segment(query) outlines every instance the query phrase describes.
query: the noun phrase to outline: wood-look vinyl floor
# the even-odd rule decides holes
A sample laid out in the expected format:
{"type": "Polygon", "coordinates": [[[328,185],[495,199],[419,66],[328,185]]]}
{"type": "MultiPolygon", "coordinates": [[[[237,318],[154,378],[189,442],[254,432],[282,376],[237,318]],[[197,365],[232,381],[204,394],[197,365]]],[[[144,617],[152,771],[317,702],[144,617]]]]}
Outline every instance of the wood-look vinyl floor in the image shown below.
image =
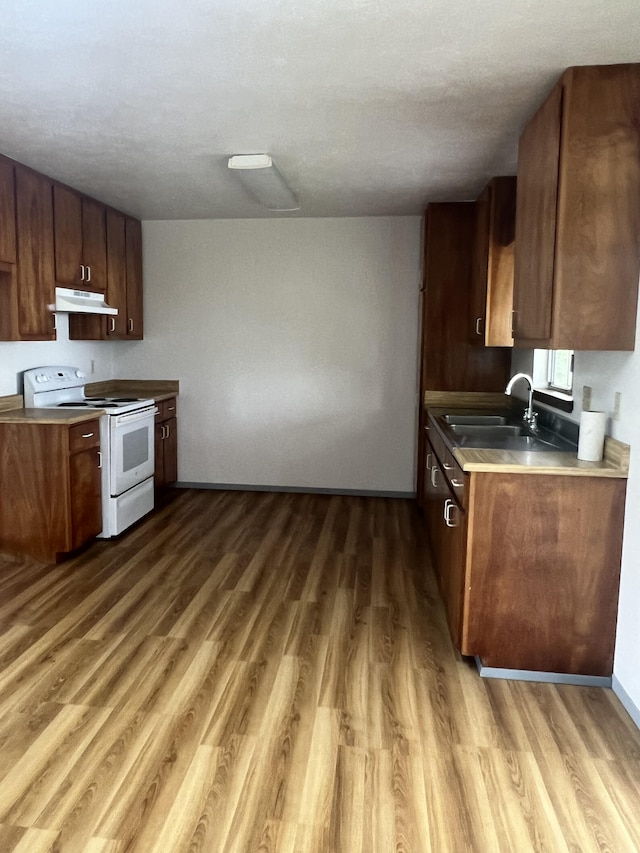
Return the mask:
{"type": "Polygon", "coordinates": [[[173,501],[115,542],[97,542],[74,559],[53,567],[7,557],[0,558],[0,850],[4,853],[125,853],[223,853],[324,853],[594,851],[640,851],[640,735],[611,691],[480,679],[473,665],[453,653],[431,570],[421,522],[411,503],[400,500],[291,494],[177,491],[173,501]]]}

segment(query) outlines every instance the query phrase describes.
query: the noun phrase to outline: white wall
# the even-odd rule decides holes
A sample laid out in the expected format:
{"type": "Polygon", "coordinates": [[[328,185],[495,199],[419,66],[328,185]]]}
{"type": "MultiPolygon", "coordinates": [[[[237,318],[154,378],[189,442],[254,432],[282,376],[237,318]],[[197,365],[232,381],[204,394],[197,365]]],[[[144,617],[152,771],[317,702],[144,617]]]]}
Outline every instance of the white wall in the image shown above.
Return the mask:
{"type": "Polygon", "coordinates": [[[91,361],[94,361],[94,373],[90,378],[92,382],[112,377],[113,368],[112,357],[117,344],[110,342],[91,342],[69,341],[68,334],[68,314],[57,314],[57,340],[49,342],[0,342],[0,396],[22,393],[21,378],[19,374],[24,370],[43,365],[65,365],[78,367],[86,372],[89,377],[91,373],[91,361]]]}
{"type": "Polygon", "coordinates": [[[414,487],[416,381],[418,339],[419,217],[144,222],[145,341],[123,345],[115,355],[115,375],[179,379],[179,478],[183,482],[411,492],[414,487]]]}
{"type": "MultiPolygon", "coordinates": [[[[582,408],[582,391],[584,384],[592,387],[591,409],[607,411],[613,416],[615,391],[621,393],[621,407],[619,420],[610,419],[608,433],[631,446],[631,459],[626,502],[620,597],[614,671],[614,687],[621,687],[638,710],[640,708],[640,526],[637,522],[640,517],[640,313],[639,309],[635,350],[631,353],[599,352],[576,352],[574,378],[575,409],[570,417],[578,422],[582,408]]],[[[512,370],[532,371],[532,351],[514,351],[512,370]]],[[[640,726],[640,716],[636,715],[636,721],[640,726]]]]}

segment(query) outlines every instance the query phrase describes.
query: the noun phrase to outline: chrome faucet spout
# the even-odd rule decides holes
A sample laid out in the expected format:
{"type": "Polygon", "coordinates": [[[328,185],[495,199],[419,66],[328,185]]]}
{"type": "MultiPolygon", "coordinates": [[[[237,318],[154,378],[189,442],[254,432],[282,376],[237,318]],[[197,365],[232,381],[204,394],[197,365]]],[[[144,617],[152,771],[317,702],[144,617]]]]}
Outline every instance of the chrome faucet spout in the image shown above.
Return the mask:
{"type": "Polygon", "coordinates": [[[533,380],[531,376],[525,373],[519,372],[510,379],[504,393],[511,396],[513,387],[518,381],[523,380],[527,382],[529,387],[528,404],[523,416],[523,420],[533,429],[535,429],[537,420],[537,414],[533,409],[533,393],[534,389],[533,380]]]}

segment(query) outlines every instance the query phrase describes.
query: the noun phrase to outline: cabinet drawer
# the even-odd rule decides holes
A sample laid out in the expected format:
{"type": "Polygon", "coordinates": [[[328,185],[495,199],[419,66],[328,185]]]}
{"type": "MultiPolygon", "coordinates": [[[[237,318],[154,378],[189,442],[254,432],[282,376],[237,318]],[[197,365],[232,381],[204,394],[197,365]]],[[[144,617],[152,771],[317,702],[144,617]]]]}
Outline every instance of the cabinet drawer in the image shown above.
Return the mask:
{"type": "Polygon", "coordinates": [[[162,401],[157,404],[159,411],[158,415],[156,416],[156,420],[160,421],[176,417],[177,409],[177,403],[176,398],[172,398],[162,401]]]}
{"type": "Polygon", "coordinates": [[[88,421],[70,427],[69,432],[69,450],[71,454],[93,446],[99,446],[100,442],[100,438],[99,419],[88,421]]]}

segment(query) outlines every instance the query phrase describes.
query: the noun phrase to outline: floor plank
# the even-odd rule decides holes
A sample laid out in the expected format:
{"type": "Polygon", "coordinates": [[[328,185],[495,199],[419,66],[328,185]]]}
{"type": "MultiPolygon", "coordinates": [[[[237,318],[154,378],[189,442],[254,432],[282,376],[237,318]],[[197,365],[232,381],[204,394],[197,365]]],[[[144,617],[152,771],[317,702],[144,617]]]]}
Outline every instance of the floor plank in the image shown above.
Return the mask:
{"type": "Polygon", "coordinates": [[[0,555],[0,850],[4,853],[352,853],[506,853],[640,850],[640,735],[610,690],[480,679],[473,665],[453,650],[431,568],[423,524],[409,501],[367,497],[176,490],[164,506],[114,542],[98,542],[57,567],[0,555]]]}

